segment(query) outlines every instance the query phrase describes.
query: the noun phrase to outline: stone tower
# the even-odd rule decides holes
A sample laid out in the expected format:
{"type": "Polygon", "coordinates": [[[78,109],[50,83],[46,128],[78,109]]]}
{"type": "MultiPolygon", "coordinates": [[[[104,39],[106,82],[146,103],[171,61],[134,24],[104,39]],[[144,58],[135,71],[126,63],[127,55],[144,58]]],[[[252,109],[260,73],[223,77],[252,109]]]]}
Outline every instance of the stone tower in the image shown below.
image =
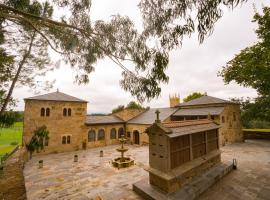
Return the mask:
{"type": "Polygon", "coordinates": [[[175,94],[171,96],[170,94],[169,98],[170,102],[170,107],[172,108],[178,106],[180,103],[180,95],[178,94],[179,95],[175,94]]]}
{"type": "Polygon", "coordinates": [[[23,140],[24,144],[28,144],[33,136],[35,130],[39,127],[45,125],[49,132],[49,140],[45,143],[45,147],[43,153],[61,152],[74,150],[81,149],[82,147],[84,129],[83,129],[86,119],[87,101],[82,100],[57,91],[55,92],[37,96],[24,99],[25,101],[24,121],[23,140]]]}

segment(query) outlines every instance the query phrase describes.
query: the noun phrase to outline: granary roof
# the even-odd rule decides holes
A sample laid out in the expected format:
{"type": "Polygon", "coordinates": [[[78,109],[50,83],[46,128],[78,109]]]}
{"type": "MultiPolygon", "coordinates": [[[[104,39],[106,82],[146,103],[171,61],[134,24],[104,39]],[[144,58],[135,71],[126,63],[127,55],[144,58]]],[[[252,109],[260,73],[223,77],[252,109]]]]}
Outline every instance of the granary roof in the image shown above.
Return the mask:
{"type": "Polygon", "coordinates": [[[88,115],[86,116],[86,120],[85,124],[88,125],[105,124],[121,124],[125,122],[121,119],[113,115],[100,116],[88,115]]]}
{"type": "Polygon", "coordinates": [[[179,106],[180,107],[188,106],[199,105],[216,104],[231,104],[234,102],[229,101],[214,97],[210,96],[204,96],[197,98],[187,102],[180,103],[179,106]]]}
{"type": "Polygon", "coordinates": [[[61,92],[57,91],[58,92],[54,92],[45,94],[32,97],[26,98],[23,100],[35,100],[52,101],[58,101],[75,102],[83,102],[87,103],[87,101],[71,96],[61,92]]]}
{"type": "Polygon", "coordinates": [[[193,120],[179,121],[167,122],[162,124],[165,128],[169,128],[170,129],[172,133],[171,134],[167,134],[167,136],[171,138],[189,134],[206,131],[220,128],[220,126],[212,121],[207,119],[202,119],[200,120],[193,120]]]}
{"type": "Polygon", "coordinates": [[[159,117],[161,121],[163,121],[169,117],[175,112],[179,109],[177,108],[152,108],[135,117],[128,121],[128,123],[133,124],[147,124],[145,125],[153,124],[155,122],[156,118],[156,110],[159,110],[160,112],[160,113],[159,117]]]}
{"type": "Polygon", "coordinates": [[[225,107],[205,107],[201,108],[182,108],[177,111],[172,115],[175,116],[202,116],[210,114],[211,115],[219,115],[223,112],[224,108],[225,107]]]}

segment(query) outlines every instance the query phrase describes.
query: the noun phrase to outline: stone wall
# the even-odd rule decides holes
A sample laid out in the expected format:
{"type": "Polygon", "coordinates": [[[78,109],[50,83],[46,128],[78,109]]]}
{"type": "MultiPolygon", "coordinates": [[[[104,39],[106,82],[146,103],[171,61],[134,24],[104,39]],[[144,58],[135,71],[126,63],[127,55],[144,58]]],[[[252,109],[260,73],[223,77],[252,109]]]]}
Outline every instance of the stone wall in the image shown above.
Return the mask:
{"type": "Polygon", "coordinates": [[[118,133],[119,129],[122,128],[124,129],[124,124],[106,124],[102,125],[93,125],[85,127],[85,129],[83,135],[84,141],[86,141],[87,147],[88,148],[103,146],[114,144],[119,144],[119,140],[118,133]],[[90,142],[88,142],[88,133],[90,130],[94,130],[96,134],[96,141],[90,142]],[[98,131],[102,128],[105,132],[105,140],[99,140],[97,139],[98,135],[98,131]],[[114,127],[116,130],[116,139],[111,139],[110,137],[111,131],[114,127]]]}
{"type": "Polygon", "coordinates": [[[26,200],[26,194],[24,178],[23,173],[23,169],[26,156],[26,151],[22,148],[20,148],[5,161],[3,170],[0,174],[0,199],[7,200],[26,200]]]}
{"type": "Polygon", "coordinates": [[[220,145],[223,146],[226,144],[237,142],[243,142],[243,137],[241,120],[240,107],[239,105],[235,104],[229,104],[225,106],[224,110],[216,120],[221,126],[219,133],[220,133],[219,136],[220,145]],[[222,121],[222,117],[224,117],[224,122],[222,121]],[[235,114],[235,118],[234,116],[235,114]]]}
{"type": "Polygon", "coordinates": [[[42,154],[70,151],[82,149],[83,132],[85,125],[84,125],[86,118],[86,109],[87,103],[79,102],[66,102],[48,101],[30,100],[26,100],[25,103],[24,121],[23,136],[23,143],[28,144],[33,135],[34,130],[41,126],[46,125],[49,132],[49,145],[44,147],[46,148],[40,153],[44,153],[42,154]],[[50,116],[41,116],[41,108],[50,108],[50,116]],[[62,144],[62,137],[68,135],[72,138],[70,144],[62,144]],[[71,108],[71,116],[63,116],[63,108],[71,108]]]}
{"type": "Polygon", "coordinates": [[[125,121],[127,121],[133,118],[146,111],[145,109],[125,109],[121,111],[113,114],[114,115],[125,121]]]}
{"type": "Polygon", "coordinates": [[[148,136],[146,132],[145,134],[146,128],[147,128],[151,125],[134,124],[127,124],[127,132],[130,132],[130,139],[132,142],[132,143],[136,142],[134,140],[134,132],[137,131],[139,132],[140,144],[141,145],[148,144],[149,142],[148,136]]]}

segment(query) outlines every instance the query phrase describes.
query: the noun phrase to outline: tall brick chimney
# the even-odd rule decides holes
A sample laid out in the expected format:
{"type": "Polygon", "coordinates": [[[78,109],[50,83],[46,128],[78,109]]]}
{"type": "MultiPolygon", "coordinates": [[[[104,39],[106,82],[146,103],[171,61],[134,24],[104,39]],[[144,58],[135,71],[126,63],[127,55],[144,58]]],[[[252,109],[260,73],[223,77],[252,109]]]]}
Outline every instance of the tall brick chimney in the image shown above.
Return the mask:
{"type": "Polygon", "coordinates": [[[172,108],[178,106],[180,103],[180,95],[178,94],[179,95],[175,94],[171,96],[170,94],[169,98],[170,102],[170,107],[172,108]]]}

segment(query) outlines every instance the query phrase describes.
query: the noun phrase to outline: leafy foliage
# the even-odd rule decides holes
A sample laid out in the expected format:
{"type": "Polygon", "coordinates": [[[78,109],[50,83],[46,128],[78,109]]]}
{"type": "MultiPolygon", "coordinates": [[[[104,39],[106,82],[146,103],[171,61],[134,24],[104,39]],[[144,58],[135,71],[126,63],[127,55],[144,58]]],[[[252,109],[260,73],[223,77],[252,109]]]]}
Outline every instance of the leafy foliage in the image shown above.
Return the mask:
{"type": "Polygon", "coordinates": [[[49,131],[48,131],[46,126],[40,126],[42,127],[38,127],[34,132],[34,134],[29,143],[27,144],[26,145],[27,150],[30,152],[30,157],[31,157],[33,152],[36,151],[42,150],[44,149],[45,141],[49,139],[49,131]]]}
{"type": "Polygon", "coordinates": [[[270,80],[269,82],[270,73],[270,8],[265,6],[263,9],[263,14],[255,13],[253,21],[258,23],[258,27],[256,32],[258,36],[259,40],[254,46],[248,47],[244,49],[223,67],[222,71],[218,74],[224,78],[224,80],[227,84],[233,81],[245,87],[249,87],[253,88],[257,91],[258,97],[253,100],[249,99],[241,101],[242,105],[242,118],[244,125],[251,121],[266,121],[270,122],[270,80]]]}
{"type": "Polygon", "coordinates": [[[12,112],[5,112],[1,114],[0,115],[0,128],[6,128],[10,127],[15,123],[16,119],[16,114],[12,112]]]}
{"type": "Polygon", "coordinates": [[[144,21],[144,26],[145,28],[144,33],[147,37],[151,37],[158,38],[159,43],[162,48],[170,50],[181,45],[183,40],[184,36],[190,36],[193,32],[198,32],[198,37],[200,42],[203,42],[204,38],[212,33],[214,26],[215,22],[222,16],[222,7],[226,7],[233,8],[239,4],[247,0],[206,0],[202,1],[190,0],[183,0],[179,1],[171,0],[141,0],[139,5],[141,10],[144,21]]]}
{"type": "Polygon", "coordinates": [[[193,92],[193,93],[189,95],[182,100],[185,102],[187,102],[194,99],[204,96],[205,94],[198,92],[193,92]]]}
{"type": "Polygon", "coordinates": [[[121,111],[125,109],[125,106],[123,105],[119,105],[111,111],[113,112],[111,113],[116,113],[121,111]]]}
{"type": "Polygon", "coordinates": [[[135,102],[135,101],[131,101],[126,105],[128,106],[120,105],[118,107],[113,109],[112,112],[112,113],[116,113],[121,111],[125,109],[148,109],[150,108],[145,108],[140,104],[135,102]]]}

